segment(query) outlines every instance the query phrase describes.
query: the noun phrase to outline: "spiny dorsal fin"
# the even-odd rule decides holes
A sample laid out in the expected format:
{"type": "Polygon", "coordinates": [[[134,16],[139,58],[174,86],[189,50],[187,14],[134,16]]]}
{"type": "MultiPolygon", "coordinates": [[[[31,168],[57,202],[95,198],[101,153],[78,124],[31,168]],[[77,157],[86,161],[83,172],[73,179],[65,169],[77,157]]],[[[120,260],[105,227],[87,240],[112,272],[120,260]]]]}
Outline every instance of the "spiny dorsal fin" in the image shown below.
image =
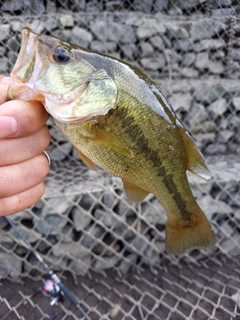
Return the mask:
{"type": "Polygon", "coordinates": [[[202,154],[201,153],[198,149],[188,132],[185,131],[185,135],[184,133],[183,136],[184,142],[188,157],[188,161],[187,170],[197,175],[206,181],[213,179],[212,175],[208,169],[205,161],[202,154]]]}
{"type": "Polygon", "coordinates": [[[149,192],[132,183],[127,180],[123,178],[122,179],[124,187],[124,190],[127,197],[131,202],[141,202],[149,193],[149,192]]]}

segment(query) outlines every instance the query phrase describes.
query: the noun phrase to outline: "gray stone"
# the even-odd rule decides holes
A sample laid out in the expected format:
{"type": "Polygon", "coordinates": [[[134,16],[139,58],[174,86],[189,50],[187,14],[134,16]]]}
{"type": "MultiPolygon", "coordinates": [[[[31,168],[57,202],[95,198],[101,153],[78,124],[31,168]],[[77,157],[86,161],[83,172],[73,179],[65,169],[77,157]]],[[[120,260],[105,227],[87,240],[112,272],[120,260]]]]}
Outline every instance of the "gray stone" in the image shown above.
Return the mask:
{"type": "Polygon", "coordinates": [[[224,73],[224,67],[222,62],[220,61],[209,61],[208,66],[210,72],[214,74],[219,74],[224,73]]]}
{"type": "Polygon", "coordinates": [[[105,204],[108,208],[112,208],[115,202],[115,198],[116,199],[112,192],[105,192],[102,200],[103,204],[105,204]]]}
{"type": "Polygon", "coordinates": [[[94,263],[94,268],[98,270],[109,269],[114,267],[118,262],[120,258],[116,255],[114,255],[110,257],[103,257],[105,258],[98,256],[100,257],[95,258],[96,260],[95,265],[94,263]]]}
{"type": "Polygon", "coordinates": [[[227,150],[227,146],[224,144],[209,144],[204,150],[206,154],[210,155],[225,154],[227,150]]]}
{"type": "Polygon", "coordinates": [[[237,111],[240,111],[240,97],[233,97],[232,100],[234,106],[237,111]]]}
{"type": "Polygon", "coordinates": [[[178,40],[172,41],[173,47],[176,50],[182,50],[184,53],[188,51],[192,51],[194,50],[194,46],[192,41],[189,39],[184,39],[180,41],[178,40]]]}
{"type": "Polygon", "coordinates": [[[140,44],[141,56],[143,57],[152,56],[154,51],[153,46],[148,42],[141,42],[140,44]]]}
{"type": "Polygon", "coordinates": [[[73,4],[71,8],[72,10],[77,11],[84,11],[86,6],[86,0],[71,0],[72,4],[73,4]]]}
{"type": "Polygon", "coordinates": [[[0,57],[4,57],[6,55],[6,51],[7,51],[5,47],[0,46],[0,57]]]}
{"type": "Polygon", "coordinates": [[[123,258],[123,259],[119,266],[119,270],[124,273],[125,273],[136,263],[138,256],[136,253],[130,253],[127,257],[123,258]]]}
{"type": "Polygon", "coordinates": [[[165,225],[167,219],[166,214],[164,209],[161,205],[157,199],[155,199],[152,203],[151,205],[147,206],[146,210],[144,211],[143,216],[149,223],[154,225],[161,224],[165,225]]]}
{"type": "Polygon", "coordinates": [[[138,27],[137,31],[137,35],[140,40],[141,40],[152,37],[154,35],[161,35],[165,33],[166,29],[165,25],[164,24],[159,22],[154,19],[148,18],[150,19],[144,19],[142,24],[138,27]]]}
{"type": "Polygon", "coordinates": [[[201,104],[194,103],[189,113],[188,114],[190,127],[192,128],[196,126],[196,125],[201,123],[207,120],[207,113],[204,106],[201,104]]]}
{"type": "Polygon", "coordinates": [[[9,67],[8,59],[4,57],[5,58],[0,58],[0,73],[3,74],[7,74],[8,72],[8,65],[9,67]]]}
{"type": "Polygon", "coordinates": [[[232,16],[236,14],[236,12],[235,8],[221,8],[219,9],[213,10],[212,15],[213,17],[217,17],[232,16]]]}
{"type": "Polygon", "coordinates": [[[107,53],[108,51],[108,50],[105,44],[104,44],[100,41],[95,40],[91,42],[90,45],[90,49],[94,51],[96,51],[100,53],[107,53]]]}
{"type": "Polygon", "coordinates": [[[67,218],[59,214],[55,213],[50,213],[44,217],[44,219],[38,218],[40,217],[35,216],[33,220],[35,229],[40,233],[46,235],[57,235],[62,231],[64,227],[67,223],[67,218]]]}
{"type": "Polygon", "coordinates": [[[118,207],[118,212],[120,216],[125,215],[127,217],[134,216],[135,214],[134,208],[136,208],[136,204],[132,203],[127,200],[126,201],[125,199],[120,201],[118,207]]]}
{"type": "Polygon", "coordinates": [[[225,91],[224,87],[220,84],[215,84],[217,85],[212,85],[210,89],[209,86],[202,85],[197,87],[195,92],[194,95],[195,100],[199,102],[209,104],[219,98],[219,96],[223,96],[222,95],[225,91]]]}
{"type": "Polygon", "coordinates": [[[50,128],[50,131],[49,129],[51,136],[51,137],[55,138],[53,139],[56,140],[58,142],[66,142],[67,140],[67,139],[62,132],[58,127],[54,126],[55,127],[50,128]]]}
{"type": "Polygon", "coordinates": [[[145,248],[144,253],[147,259],[144,259],[148,264],[152,266],[155,265],[159,265],[160,263],[160,257],[158,252],[150,246],[148,245],[146,249],[145,248]]]}
{"type": "Polygon", "coordinates": [[[2,5],[1,10],[4,11],[13,13],[15,11],[21,11],[25,9],[26,9],[27,5],[29,5],[29,0],[21,0],[17,1],[13,0],[7,0],[9,1],[5,1],[2,5]]]}
{"type": "Polygon", "coordinates": [[[45,29],[44,22],[41,21],[37,19],[35,20],[34,21],[30,23],[29,28],[33,30],[35,32],[39,34],[41,34],[44,30],[45,29]]]}
{"type": "Polygon", "coordinates": [[[5,227],[9,225],[7,220],[3,217],[0,217],[0,229],[4,229],[5,227]]]}
{"type": "Polygon", "coordinates": [[[196,56],[195,66],[199,69],[201,70],[209,68],[208,67],[208,65],[209,57],[207,52],[200,52],[202,53],[198,53],[196,56]]]}
{"type": "Polygon", "coordinates": [[[16,20],[17,21],[12,21],[11,24],[11,28],[15,33],[19,33],[20,31],[25,25],[24,23],[16,20]]]}
{"type": "Polygon", "coordinates": [[[234,132],[230,130],[223,130],[219,131],[219,137],[218,142],[221,143],[226,143],[231,139],[234,134],[234,132]]]}
{"type": "Polygon", "coordinates": [[[177,39],[188,39],[189,37],[189,35],[187,31],[182,25],[178,23],[173,23],[171,20],[171,23],[167,23],[165,26],[167,27],[169,33],[169,37],[177,39]]]}
{"type": "Polygon", "coordinates": [[[22,270],[22,261],[14,255],[11,253],[0,252],[0,278],[7,278],[7,276],[10,276],[12,279],[17,280],[21,276],[22,270]]]}
{"type": "MultiPolygon", "coordinates": [[[[181,55],[175,52],[175,50],[167,49],[166,49],[164,51],[165,56],[167,56],[167,60],[170,64],[175,65],[173,64],[178,64],[182,59],[181,55]]],[[[177,68],[178,70],[178,67],[177,68]]]]}
{"type": "Polygon", "coordinates": [[[92,34],[83,28],[82,28],[75,26],[72,30],[72,36],[76,44],[77,44],[84,47],[88,47],[89,45],[92,41],[92,34]]]}
{"type": "Polygon", "coordinates": [[[211,60],[215,61],[216,60],[223,60],[223,57],[224,59],[226,55],[224,51],[222,50],[217,50],[217,51],[211,54],[211,60]]]}
{"type": "Polygon", "coordinates": [[[196,57],[197,56],[193,53],[186,53],[183,57],[182,62],[183,66],[189,67],[192,66],[195,61],[196,57]]]}
{"type": "Polygon", "coordinates": [[[140,0],[134,0],[132,5],[134,9],[137,12],[138,11],[146,13],[150,13],[152,9],[153,4],[153,0],[144,0],[138,1],[140,0]]]}
{"type": "Polygon", "coordinates": [[[155,48],[161,51],[162,50],[163,50],[165,46],[164,45],[162,38],[159,36],[154,36],[149,39],[154,48],[155,48]]]}
{"type": "Polygon", "coordinates": [[[200,73],[196,70],[191,68],[184,67],[186,68],[181,68],[180,70],[180,74],[183,76],[187,78],[197,78],[199,74],[200,73]]]}
{"type": "Polygon", "coordinates": [[[226,29],[226,25],[220,21],[211,19],[206,19],[205,21],[201,20],[196,20],[196,21],[192,23],[192,26],[190,34],[191,34],[191,39],[194,41],[204,39],[208,39],[222,31],[226,29]]]}
{"type": "Polygon", "coordinates": [[[1,24],[0,27],[0,41],[3,41],[9,39],[10,35],[10,24],[1,24]]]}
{"type": "Polygon", "coordinates": [[[195,8],[201,4],[205,3],[208,0],[194,0],[188,1],[176,0],[173,2],[169,2],[173,5],[172,6],[176,7],[175,6],[181,9],[185,9],[183,10],[195,8]]]}
{"type": "Polygon", "coordinates": [[[139,235],[135,237],[131,244],[131,246],[133,247],[133,251],[134,253],[136,249],[138,252],[142,252],[146,249],[148,245],[147,242],[147,238],[141,235],[139,235]]]}
{"type": "Polygon", "coordinates": [[[18,51],[20,47],[20,43],[17,38],[18,37],[15,36],[11,37],[11,38],[7,40],[6,44],[9,49],[16,52],[18,51]]]}
{"type": "Polygon", "coordinates": [[[8,57],[9,63],[11,67],[12,68],[15,63],[18,56],[18,54],[19,53],[15,52],[10,51],[8,54],[8,57]]]}
{"type": "Polygon", "coordinates": [[[212,50],[220,50],[218,49],[223,48],[227,45],[226,44],[223,39],[204,39],[195,44],[194,49],[197,52],[199,52],[207,50],[207,51],[212,50]]]}
{"type": "Polygon", "coordinates": [[[116,24],[118,27],[115,26],[116,30],[114,32],[114,28],[110,26],[111,27],[113,32],[110,38],[108,39],[111,41],[115,41],[113,42],[118,43],[118,41],[116,41],[116,34],[117,30],[120,36],[119,42],[123,44],[131,44],[136,42],[136,37],[132,28],[130,27],[129,26],[116,24]]]}
{"type": "Polygon", "coordinates": [[[96,209],[94,213],[94,215],[96,219],[101,221],[105,226],[110,227],[113,225],[114,220],[113,215],[112,213],[108,211],[104,211],[100,209],[96,209]]]}
{"type": "Polygon", "coordinates": [[[156,58],[144,58],[140,60],[141,63],[144,68],[150,70],[156,70],[161,69],[165,66],[166,62],[166,60],[163,54],[159,54],[156,58]]]}
{"type": "Polygon", "coordinates": [[[70,268],[75,274],[83,276],[84,275],[87,273],[91,265],[91,258],[92,260],[90,253],[89,253],[80,260],[75,260],[71,263],[70,268]]]}
{"type": "Polygon", "coordinates": [[[127,59],[128,58],[129,58],[133,60],[136,53],[136,46],[133,44],[124,44],[126,45],[122,45],[121,48],[123,52],[127,59]]]}
{"type": "Polygon", "coordinates": [[[101,239],[103,236],[105,232],[105,230],[101,227],[98,225],[94,225],[92,226],[87,228],[86,233],[83,234],[80,240],[80,242],[84,247],[89,248],[93,246],[96,242],[96,239],[101,239]]]}
{"type": "Polygon", "coordinates": [[[161,11],[165,9],[167,10],[167,5],[168,7],[169,0],[156,0],[154,4],[154,10],[157,12],[161,11]]]}
{"type": "MultiPolygon", "coordinates": [[[[41,236],[41,235],[32,229],[27,228],[21,225],[18,225],[18,229],[19,231],[27,241],[27,242],[32,243],[33,243],[39,240],[41,236]]],[[[22,239],[18,233],[13,229],[11,229],[10,234],[16,239],[22,243],[22,239]]]]}
{"type": "Polygon", "coordinates": [[[106,42],[105,45],[107,49],[109,52],[113,52],[117,50],[117,46],[116,42],[113,42],[109,41],[111,42],[106,42]]]}
{"type": "Polygon", "coordinates": [[[69,142],[68,142],[61,144],[56,147],[50,152],[49,153],[50,158],[54,161],[55,160],[64,160],[70,153],[72,149],[72,144],[69,142]]]}
{"type": "Polygon", "coordinates": [[[42,210],[42,215],[44,215],[50,213],[58,213],[61,215],[65,215],[71,210],[72,202],[69,198],[64,195],[60,196],[59,196],[46,199],[48,206],[45,206],[42,210]]]}
{"type": "Polygon", "coordinates": [[[75,229],[78,231],[80,231],[88,226],[91,222],[91,217],[90,213],[86,211],[80,207],[74,207],[71,211],[73,222],[74,220],[75,225],[75,229]]]}
{"type": "Polygon", "coordinates": [[[209,143],[212,144],[215,140],[215,133],[198,133],[199,132],[201,132],[200,128],[202,128],[201,125],[199,129],[198,131],[194,130],[191,130],[192,133],[198,132],[197,133],[199,134],[194,134],[194,139],[197,144],[199,144],[200,141],[200,145],[209,143]]]}
{"type": "Polygon", "coordinates": [[[182,110],[188,112],[191,106],[192,98],[192,96],[188,92],[186,93],[179,93],[175,94],[169,98],[169,100],[172,106],[175,111],[182,110]]]}
{"type": "Polygon", "coordinates": [[[107,41],[108,39],[108,28],[107,23],[103,20],[96,20],[90,24],[90,28],[91,30],[99,40],[103,41],[107,41]]]}
{"type": "Polygon", "coordinates": [[[237,256],[239,256],[240,248],[239,244],[240,240],[240,238],[239,234],[235,234],[230,238],[225,236],[226,233],[224,233],[224,236],[223,240],[220,244],[220,248],[224,251],[222,252],[227,252],[228,255],[237,256]]]}
{"type": "Polygon", "coordinates": [[[227,110],[227,102],[225,98],[221,98],[219,99],[214,102],[208,107],[208,111],[210,111],[214,113],[214,114],[219,116],[224,114],[227,110]]]}
{"type": "Polygon", "coordinates": [[[59,18],[59,20],[60,26],[64,28],[69,27],[73,27],[74,25],[74,19],[72,15],[70,14],[63,14],[65,15],[61,15],[59,18]]]}

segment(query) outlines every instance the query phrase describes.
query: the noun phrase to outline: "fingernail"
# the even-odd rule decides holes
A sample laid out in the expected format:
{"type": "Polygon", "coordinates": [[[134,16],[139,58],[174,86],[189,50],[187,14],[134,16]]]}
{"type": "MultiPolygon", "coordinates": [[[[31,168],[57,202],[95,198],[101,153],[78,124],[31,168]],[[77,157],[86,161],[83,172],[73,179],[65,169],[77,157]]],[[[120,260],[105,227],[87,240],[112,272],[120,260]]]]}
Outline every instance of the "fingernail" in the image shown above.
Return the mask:
{"type": "Polygon", "coordinates": [[[13,117],[9,116],[0,116],[0,138],[5,138],[9,137],[13,135],[17,132],[18,128],[18,124],[16,120],[13,117]]]}

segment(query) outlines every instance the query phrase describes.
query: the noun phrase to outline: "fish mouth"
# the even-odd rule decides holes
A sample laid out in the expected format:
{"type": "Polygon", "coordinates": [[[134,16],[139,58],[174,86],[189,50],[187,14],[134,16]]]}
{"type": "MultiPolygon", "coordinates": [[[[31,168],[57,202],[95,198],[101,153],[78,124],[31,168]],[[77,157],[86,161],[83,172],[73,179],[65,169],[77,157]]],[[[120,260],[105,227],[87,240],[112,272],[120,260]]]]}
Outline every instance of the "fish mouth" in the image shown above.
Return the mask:
{"type": "Polygon", "coordinates": [[[11,73],[11,78],[15,81],[23,83],[26,83],[31,77],[32,76],[35,65],[36,55],[36,48],[37,38],[40,36],[28,28],[23,28],[21,34],[22,38],[20,51],[17,59],[13,69],[11,73]]]}

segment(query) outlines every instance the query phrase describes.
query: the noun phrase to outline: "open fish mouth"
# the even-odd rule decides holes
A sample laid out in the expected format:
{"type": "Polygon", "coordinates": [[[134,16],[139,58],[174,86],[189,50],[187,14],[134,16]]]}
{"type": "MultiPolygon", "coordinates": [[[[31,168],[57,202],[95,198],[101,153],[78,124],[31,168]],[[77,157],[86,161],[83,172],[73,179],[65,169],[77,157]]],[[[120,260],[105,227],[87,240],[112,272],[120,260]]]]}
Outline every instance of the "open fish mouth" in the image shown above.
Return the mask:
{"type": "Polygon", "coordinates": [[[18,82],[25,83],[30,79],[33,73],[33,71],[35,67],[36,53],[36,49],[37,39],[40,35],[36,34],[29,29],[27,28],[23,28],[21,33],[22,37],[21,46],[19,54],[13,69],[11,73],[11,76],[13,80],[18,82]]]}

